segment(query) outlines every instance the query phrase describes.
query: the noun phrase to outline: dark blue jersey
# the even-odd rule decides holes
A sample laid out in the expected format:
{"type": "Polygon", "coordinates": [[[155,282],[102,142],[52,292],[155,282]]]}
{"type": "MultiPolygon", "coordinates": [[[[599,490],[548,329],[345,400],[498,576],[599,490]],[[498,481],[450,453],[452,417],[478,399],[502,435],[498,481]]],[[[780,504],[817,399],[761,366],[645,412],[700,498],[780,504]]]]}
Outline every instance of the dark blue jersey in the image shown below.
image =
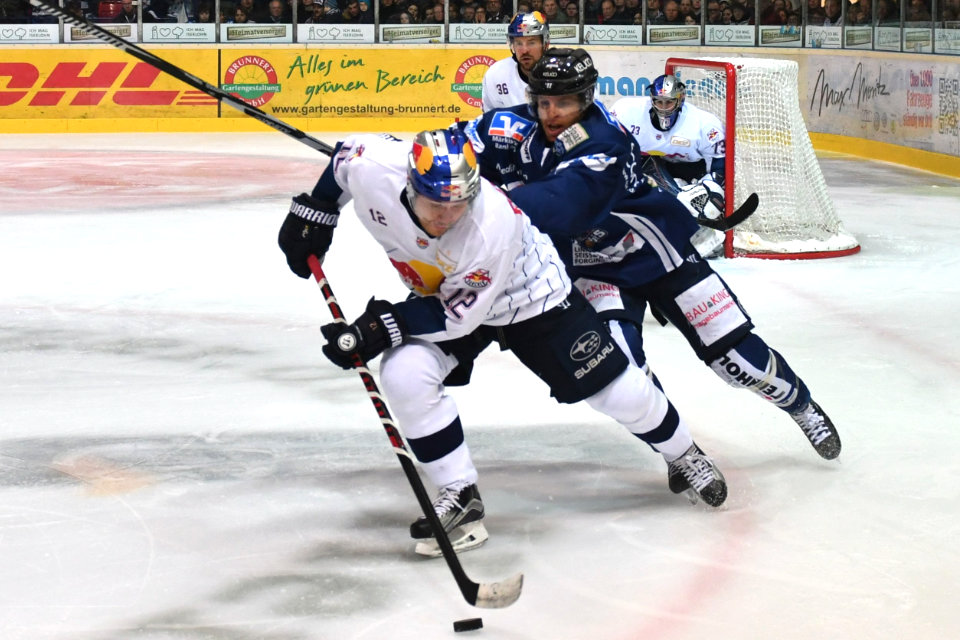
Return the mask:
{"type": "Polygon", "coordinates": [[[625,287],[636,287],[662,276],[695,252],[688,239],[700,228],[682,205],[673,197],[650,187],[642,177],[639,164],[642,155],[635,141],[598,102],[587,108],[581,121],[564,131],[552,145],[547,141],[528,105],[489,111],[473,121],[461,124],[474,144],[484,176],[508,189],[511,199],[528,214],[536,226],[551,236],[572,276],[599,280],[625,287]]]}

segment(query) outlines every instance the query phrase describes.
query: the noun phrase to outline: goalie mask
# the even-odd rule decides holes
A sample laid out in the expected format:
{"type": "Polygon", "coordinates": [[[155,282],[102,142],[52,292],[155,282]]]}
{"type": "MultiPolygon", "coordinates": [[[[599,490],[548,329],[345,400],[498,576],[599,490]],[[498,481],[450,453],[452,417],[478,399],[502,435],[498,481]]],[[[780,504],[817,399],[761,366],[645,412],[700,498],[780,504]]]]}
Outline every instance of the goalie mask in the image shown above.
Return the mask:
{"type": "Polygon", "coordinates": [[[463,132],[449,129],[419,132],[414,138],[412,150],[408,156],[408,198],[413,202],[415,194],[436,202],[468,202],[476,196],[480,188],[480,171],[472,145],[463,132]]]}
{"type": "Polygon", "coordinates": [[[649,90],[652,102],[651,115],[651,120],[654,126],[661,131],[666,131],[673,127],[679,117],[685,97],[685,85],[676,77],[672,75],[661,75],[650,85],[649,90]]]}
{"type": "Polygon", "coordinates": [[[529,94],[531,105],[536,113],[536,98],[541,95],[548,96],[579,95],[581,99],[581,108],[584,109],[593,102],[594,92],[598,76],[591,57],[584,49],[554,48],[547,50],[531,71],[529,79],[529,94]]]}

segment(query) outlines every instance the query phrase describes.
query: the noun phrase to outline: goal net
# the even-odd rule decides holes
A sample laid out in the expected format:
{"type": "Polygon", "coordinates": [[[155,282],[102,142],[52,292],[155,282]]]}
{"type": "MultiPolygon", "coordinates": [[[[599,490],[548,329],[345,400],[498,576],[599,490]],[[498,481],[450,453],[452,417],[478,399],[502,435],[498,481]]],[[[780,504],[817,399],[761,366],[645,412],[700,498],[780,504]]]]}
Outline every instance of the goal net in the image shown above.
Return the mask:
{"type": "Polygon", "coordinates": [[[846,233],[829,195],[800,110],[798,87],[798,63],[786,60],[747,58],[668,58],[665,73],[676,75],[686,85],[688,101],[719,116],[726,128],[726,202],[728,215],[754,191],[758,194],[760,203],[757,212],[726,235],[725,255],[785,259],[833,257],[859,252],[857,240],[846,233]]]}

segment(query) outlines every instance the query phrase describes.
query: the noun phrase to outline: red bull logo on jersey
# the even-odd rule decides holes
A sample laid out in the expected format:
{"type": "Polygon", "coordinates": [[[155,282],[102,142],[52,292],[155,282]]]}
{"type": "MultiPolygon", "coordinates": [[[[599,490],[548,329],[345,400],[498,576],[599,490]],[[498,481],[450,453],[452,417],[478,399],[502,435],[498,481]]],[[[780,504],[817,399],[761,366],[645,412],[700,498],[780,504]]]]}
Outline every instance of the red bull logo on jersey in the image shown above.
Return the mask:
{"type": "Polygon", "coordinates": [[[707,138],[710,143],[715,143],[720,140],[721,136],[720,132],[716,128],[712,128],[707,134],[707,138]]]}
{"type": "Polygon", "coordinates": [[[478,269],[464,276],[464,283],[469,287],[476,289],[482,289],[489,285],[492,281],[489,274],[489,271],[485,269],[478,269]]]}
{"type": "Polygon", "coordinates": [[[523,118],[508,112],[497,112],[493,117],[488,130],[489,135],[496,137],[509,138],[519,142],[523,140],[533,125],[532,121],[523,118]]]}

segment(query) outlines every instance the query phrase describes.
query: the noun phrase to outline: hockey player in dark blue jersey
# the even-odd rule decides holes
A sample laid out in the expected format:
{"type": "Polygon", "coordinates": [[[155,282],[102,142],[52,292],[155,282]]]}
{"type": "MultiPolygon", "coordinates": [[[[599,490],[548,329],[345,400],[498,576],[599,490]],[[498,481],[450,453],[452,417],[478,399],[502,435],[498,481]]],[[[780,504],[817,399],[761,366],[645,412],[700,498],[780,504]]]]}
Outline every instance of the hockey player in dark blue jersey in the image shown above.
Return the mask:
{"type": "MultiPolygon", "coordinates": [[[[511,197],[555,243],[578,286],[609,321],[611,332],[641,367],[645,365],[640,329],[644,303],[649,303],[655,316],[664,318],[680,330],[701,359],[730,386],[751,390],[792,416],[821,458],[836,459],[842,447],[836,428],[783,357],[753,332],[753,323],[728,285],[697,252],[689,240],[699,227],[678,199],[648,185],[640,175],[641,153],[635,141],[593,97],[598,74],[588,53],[582,49],[549,49],[530,72],[530,104],[489,111],[473,121],[460,124],[475,144],[484,176],[508,189],[511,197]]],[[[681,474],[673,474],[671,488],[678,492],[685,489],[681,474]]]]}

